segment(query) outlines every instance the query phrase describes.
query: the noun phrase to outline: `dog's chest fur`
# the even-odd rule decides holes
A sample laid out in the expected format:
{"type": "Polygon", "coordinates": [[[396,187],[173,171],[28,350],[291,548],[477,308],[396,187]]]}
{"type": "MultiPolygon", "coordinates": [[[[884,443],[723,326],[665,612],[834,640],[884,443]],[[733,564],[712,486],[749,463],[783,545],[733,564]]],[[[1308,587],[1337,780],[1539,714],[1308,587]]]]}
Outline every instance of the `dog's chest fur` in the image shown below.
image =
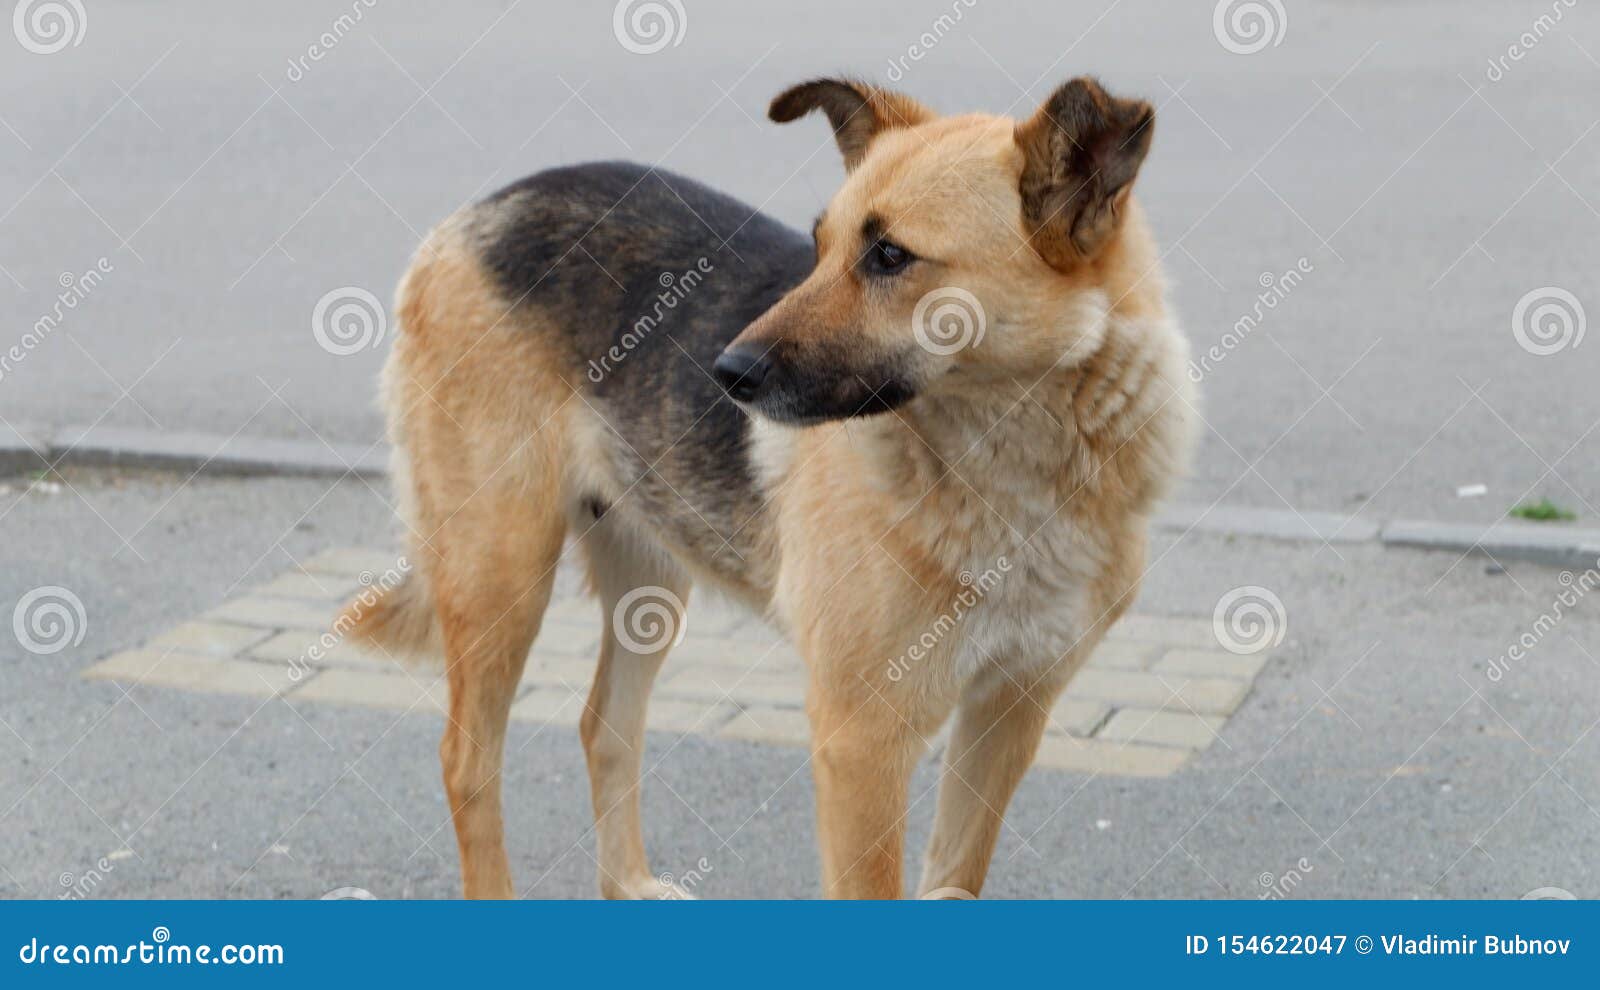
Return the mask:
{"type": "MultiPolygon", "coordinates": [[[[1130,601],[1142,568],[1145,515],[1178,472],[1188,446],[1189,418],[1181,336],[1164,323],[1113,326],[1098,359],[1025,385],[976,392],[968,400],[912,404],[896,413],[843,426],[840,441],[816,448],[768,427],[758,427],[753,447],[770,490],[807,480],[790,474],[804,458],[845,458],[850,464],[834,472],[879,508],[871,520],[840,519],[834,527],[816,527],[800,539],[879,542],[943,614],[923,620],[930,628],[949,628],[935,650],[959,681],[995,666],[1020,682],[1062,665],[1069,674],[1130,601]]],[[[840,499],[840,512],[860,513],[856,499],[840,499]]]]}
{"type": "MultiPolygon", "coordinates": [[[[1083,496],[1082,481],[1072,469],[1074,451],[1059,416],[1048,408],[1050,386],[1042,386],[1046,395],[997,396],[994,401],[929,409],[909,428],[918,437],[898,446],[901,497],[918,501],[906,521],[942,567],[957,575],[957,585],[981,597],[963,612],[954,660],[956,677],[963,680],[993,663],[1020,677],[1035,663],[1052,661],[1072,645],[1092,621],[1090,589],[1109,550],[1108,535],[1080,527],[1072,499],[1083,496]]],[[[885,460],[897,459],[886,450],[885,460]]]]}

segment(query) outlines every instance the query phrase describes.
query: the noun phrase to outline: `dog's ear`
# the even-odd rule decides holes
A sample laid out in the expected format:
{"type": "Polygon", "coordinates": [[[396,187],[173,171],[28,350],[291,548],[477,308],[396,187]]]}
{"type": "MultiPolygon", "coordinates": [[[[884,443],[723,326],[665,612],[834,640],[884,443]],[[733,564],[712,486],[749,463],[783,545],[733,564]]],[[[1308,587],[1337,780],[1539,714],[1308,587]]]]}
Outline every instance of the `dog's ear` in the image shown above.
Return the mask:
{"type": "Polygon", "coordinates": [[[1093,78],[1081,77],[1062,85],[1028,120],[1016,126],[1015,137],[1024,159],[1020,185],[1024,224],[1034,249],[1052,266],[1065,270],[1095,255],[1117,229],[1123,205],[1152,141],[1155,109],[1146,101],[1113,98],[1093,78]]]}
{"type": "Polygon", "coordinates": [[[826,113],[845,161],[846,171],[852,171],[860,164],[873,137],[881,131],[892,128],[914,126],[934,119],[936,114],[913,99],[892,91],[884,90],[854,80],[818,79],[792,87],[775,97],[768,110],[769,119],[779,123],[787,123],[819,108],[826,113]]]}

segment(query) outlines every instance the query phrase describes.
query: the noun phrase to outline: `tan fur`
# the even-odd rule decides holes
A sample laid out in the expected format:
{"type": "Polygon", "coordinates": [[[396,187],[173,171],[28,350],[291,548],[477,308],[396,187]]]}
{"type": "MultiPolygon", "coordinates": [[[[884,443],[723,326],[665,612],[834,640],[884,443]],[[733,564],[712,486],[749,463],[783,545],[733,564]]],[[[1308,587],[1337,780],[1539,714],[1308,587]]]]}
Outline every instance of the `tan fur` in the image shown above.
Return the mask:
{"type": "MultiPolygon", "coordinates": [[[[499,752],[511,695],[537,628],[566,531],[577,524],[604,619],[629,588],[659,584],[686,601],[692,580],[710,581],[783,624],[806,660],[824,887],[829,896],[900,896],[908,779],[928,737],[955,716],[936,822],[919,889],[980,892],[1006,804],[1031,761],[1057,695],[1136,595],[1143,569],[1146,518],[1185,460],[1192,432],[1185,343],[1167,314],[1155,243],[1125,186],[1108,190],[1085,253],[1041,247],[1020,193],[1040,124],[977,115],[939,119],[901,97],[876,95],[870,108],[901,107],[892,123],[860,137],[859,158],[820,224],[817,271],[739,336],[747,344],[779,339],[873,352],[902,347],[919,297],[943,286],[960,286],[984,302],[988,324],[982,346],[919,358],[923,396],[889,414],[798,429],[758,421],[754,446],[768,500],[750,563],[733,572],[652,531],[609,464],[610,435],[581,397],[582,382],[536,328],[540,313],[507,307],[484,279],[455,221],[434,232],[403,284],[398,308],[403,329],[386,373],[386,394],[413,554],[423,564],[417,585],[350,619],[370,642],[410,651],[442,643],[451,691],[451,717],[441,749],[468,896],[511,895],[499,810],[499,752]],[[896,241],[926,260],[887,288],[855,277],[856,233],[866,215],[880,216],[896,241]],[[599,524],[581,519],[573,499],[594,490],[618,502],[599,524]]],[[[627,654],[608,626],[582,728],[599,831],[601,891],[610,897],[660,894],[644,857],[637,793],[646,693],[666,653],[627,654]]]]}

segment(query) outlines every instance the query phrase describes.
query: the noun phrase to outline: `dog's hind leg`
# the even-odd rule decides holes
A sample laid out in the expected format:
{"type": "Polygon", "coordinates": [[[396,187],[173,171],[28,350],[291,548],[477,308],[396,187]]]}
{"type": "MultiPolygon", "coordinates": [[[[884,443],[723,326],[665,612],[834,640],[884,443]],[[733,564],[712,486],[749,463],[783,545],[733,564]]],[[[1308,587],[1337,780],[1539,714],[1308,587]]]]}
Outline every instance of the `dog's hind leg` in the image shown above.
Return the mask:
{"type": "Polygon", "coordinates": [[[552,590],[564,535],[565,517],[554,504],[545,510],[515,486],[495,486],[491,481],[460,506],[432,540],[441,550],[432,575],[436,606],[442,625],[450,693],[449,715],[440,750],[445,785],[458,840],[465,893],[469,898],[510,897],[514,894],[504,841],[501,794],[503,750],[510,707],[552,590]]]}
{"type": "Polygon", "coordinates": [[[402,284],[396,305],[401,328],[384,374],[392,440],[403,455],[397,478],[412,549],[421,566],[414,589],[427,588],[433,612],[431,627],[416,613],[418,593],[397,597],[393,607],[406,612],[376,625],[415,646],[442,646],[450,695],[448,718],[439,749],[446,792],[458,841],[464,892],[469,897],[511,897],[514,893],[504,841],[501,788],[504,743],[511,704],[553,588],[568,519],[563,502],[563,449],[571,390],[562,379],[560,359],[533,314],[508,309],[484,274],[455,218],[431,235],[402,284]]]}
{"type": "Polygon", "coordinates": [[[583,536],[582,545],[588,557],[591,582],[600,599],[604,625],[599,662],[580,728],[589,771],[597,834],[599,886],[603,896],[614,899],[640,899],[686,896],[673,885],[659,881],[650,871],[644,849],[640,813],[640,775],[648,695],[667,653],[682,635],[690,581],[677,565],[623,533],[623,523],[603,517],[583,536]]]}

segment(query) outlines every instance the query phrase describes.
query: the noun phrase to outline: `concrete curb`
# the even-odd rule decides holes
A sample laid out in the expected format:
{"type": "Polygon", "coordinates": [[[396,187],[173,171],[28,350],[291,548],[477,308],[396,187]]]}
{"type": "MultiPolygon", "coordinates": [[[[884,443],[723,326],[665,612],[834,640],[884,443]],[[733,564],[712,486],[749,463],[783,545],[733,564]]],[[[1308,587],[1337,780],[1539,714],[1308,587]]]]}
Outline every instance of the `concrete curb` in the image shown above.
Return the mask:
{"type": "Polygon", "coordinates": [[[1342,514],[1179,503],[1167,507],[1154,521],[1158,529],[1240,535],[1297,542],[1346,544],[1376,542],[1386,546],[1475,554],[1499,560],[1516,560],[1566,568],[1600,567],[1600,530],[1506,520],[1488,524],[1396,520],[1381,524],[1342,514]]]}
{"type": "Polygon", "coordinates": [[[42,470],[48,466],[49,446],[38,437],[20,432],[0,423],[0,476],[9,476],[42,470]]]}
{"type": "MultiPolygon", "coordinates": [[[[91,427],[68,427],[52,432],[0,428],[0,477],[47,469],[50,465],[151,468],[222,476],[385,477],[389,455],[388,445],[328,444],[315,440],[230,437],[193,432],[160,432],[100,425],[91,427]]],[[[1488,525],[1400,520],[1381,523],[1337,513],[1185,503],[1168,504],[1154,521],[1158,530],[1255,537],[1293,542],[1345,544],[1378,543],[1389,546],[1474,554],[1566,568],[1600,566],[1600,530],[1505,520],[1488,525]]]]}
{"type": "Polygon", "coordinates": [[[1382,539],[1386,545],[1450,550],[1460,553],[1472,552],[1497,559],[1510,558],[1565,568],[1588,568],[1600,566],[1600,530],[1569,528],[1560,526],[1511,521],[1498,522],[1485,529],[1479,526],[1422,521],[1393,521],[1383,528],[1382,539]]]}
{"type": "Polygon", "coordinates": [[[1280,540],[1343,544],[1368,542],[1380,538],[1379,524],[1343,514],[1311,511],[1301,512],[1221,505],[1211,506],[1188,503],[1177,503],[1166,506],[1156,519],[1157,526],[1164,529],[1188,530],[1225,535],[1247,535],[1280,540]]]}
{"type": "Polygon", "coordinates": [[[214,435],[195,432],[162,432],[97,425],[88,427],[64,427],[50,434],[8,431],[0,434],[0,473],[13,474],[42,470],[50,466],[149,468],[224,476],[261,476],[338,477],[348,474],[365,477],[379,477],[387,474],[388,445],[326,444],[321,441],[214,435]]]}

